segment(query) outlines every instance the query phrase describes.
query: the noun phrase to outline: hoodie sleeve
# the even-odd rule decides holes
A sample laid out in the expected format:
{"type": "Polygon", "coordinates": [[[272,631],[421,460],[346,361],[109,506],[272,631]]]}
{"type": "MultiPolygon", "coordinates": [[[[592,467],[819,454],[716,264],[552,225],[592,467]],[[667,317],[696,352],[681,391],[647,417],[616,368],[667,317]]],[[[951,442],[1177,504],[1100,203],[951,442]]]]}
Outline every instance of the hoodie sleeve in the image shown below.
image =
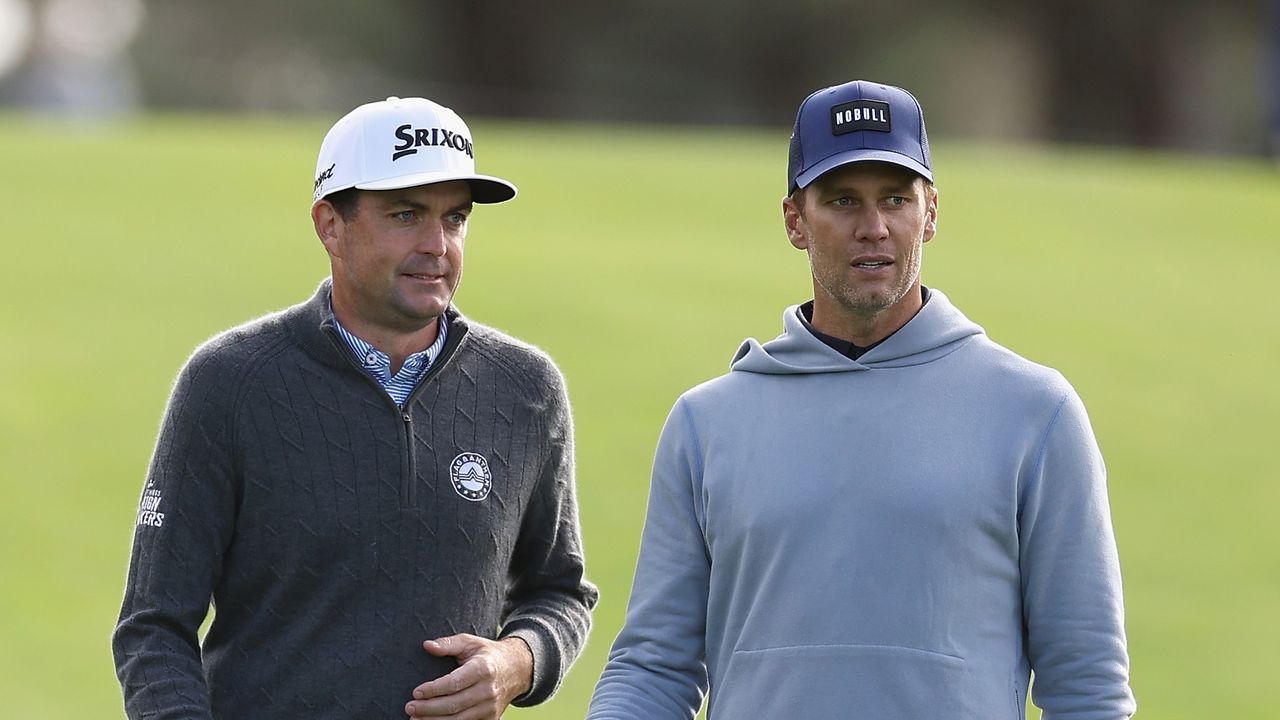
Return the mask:
{"type": "Polygon", "coordinates": [[[686,401],[680,400],[671,413],[660,437],[654,465],[647,513],[626,621],[614,644],[588,710],[588,720],[648,720],[652,718],[694,718],[709,687],[705,657],[705,621],[709,591],[710,561],[703,531],[700,492],[702,470],[699,444],[686,401]]]}
{"type": "Polygon", "coordinates": [[[1126,648],[1120,568],[1107,497],[1105,468],[1083,405],[1076,393],[1069,390],[1045,432],[1036,462],[1025,480],[1020,510],[1019,544],[1028,653],[1034,673],[1033,700],[1043,711],[1043,720],[1114,720],[1131,717],[1136,707],[1129,685],[1129,661],[1126,648]]]}
{"type": "Polygon", "coordinates": [[[112,639],[115,663],[128,717],[157,720],[211,718],[210,698],[202,667],[197,631],[208,610],[212,593],[221,575],[223,556],[234,528],[236,499],[230,441],[230,407],[235,394],[233,374],[220,369],[214,352],[197,353],[180,374],[167,408],[149,470],[137,519],[126,587],[119,620],[112,639]]]}

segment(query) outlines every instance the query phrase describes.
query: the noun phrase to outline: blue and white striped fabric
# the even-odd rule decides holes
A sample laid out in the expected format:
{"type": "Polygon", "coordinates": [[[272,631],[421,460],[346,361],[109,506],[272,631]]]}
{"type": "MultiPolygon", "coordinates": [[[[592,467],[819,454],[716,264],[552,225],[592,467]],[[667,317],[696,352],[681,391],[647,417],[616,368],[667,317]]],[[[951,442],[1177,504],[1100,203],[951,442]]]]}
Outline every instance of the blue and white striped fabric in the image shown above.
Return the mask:
{"type": "Polygon", "coordinates": [[[360,338],[352,334],[334,317],[335,326],[360,361],[362,366],[383,388],[399,407],[403,407],[410,393],[430,368],[440,353],[446,341],[448,328],[447,318],[442,314],[439,318],[438,334],[434,343],[427,349],[408,356],[398,373],[393,378],[390,373],[390,357],[360,338]]]}

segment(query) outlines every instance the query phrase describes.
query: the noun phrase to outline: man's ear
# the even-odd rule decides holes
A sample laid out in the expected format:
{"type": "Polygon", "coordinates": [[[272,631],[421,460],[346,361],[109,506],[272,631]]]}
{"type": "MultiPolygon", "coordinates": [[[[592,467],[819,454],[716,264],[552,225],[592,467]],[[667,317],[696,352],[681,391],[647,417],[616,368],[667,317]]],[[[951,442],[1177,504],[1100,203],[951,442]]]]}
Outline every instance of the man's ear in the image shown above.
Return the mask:
{"type": "Polygon", "coordinates": [[[808,249],[808,236],[805,226],[805,221],[800,203],[804,201],[805,194],[801,192],[791,196],[787,196],[782,199],[782,208],[784,219],[784,224],[788,238],[791,244],[798,249],[808,249]]]}
{"type": "Polygon", "coordinates": [[[926,223],[923,235],[923,242],[927,242],[933,238],[937,231],[939,195],[937,188],[931,184],[926,184],[925,189],[926,210],[927,216],[926,223]]]}
{"type": "Polygon", "coordinates": [[[342,254],[341,241],[344,234],[345,224],[338,210],[328,200],[322,199],[314,204],[311,210],[313,225],[317,236],[331,257],[340,258],[342,254]]]}

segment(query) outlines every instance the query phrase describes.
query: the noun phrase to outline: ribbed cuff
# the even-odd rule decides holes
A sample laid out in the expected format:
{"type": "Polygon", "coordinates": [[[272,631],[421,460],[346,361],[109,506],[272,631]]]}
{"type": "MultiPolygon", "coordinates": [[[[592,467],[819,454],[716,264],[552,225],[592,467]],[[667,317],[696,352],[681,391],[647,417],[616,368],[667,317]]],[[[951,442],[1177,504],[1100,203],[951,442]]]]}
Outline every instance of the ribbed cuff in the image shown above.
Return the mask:
{"type": "Polygon", "coordinates": [[[559,687],[561,679],[559,656],[558,649],[546,630],[533,620],[516,620],[502,629],[499,639],[515,637],[526,643],[530,650],[533,658],[532,678],[531,687],[529,691],[513,700],[512,705],[519,707],[526,707],[539,704],[550,698],[559,687]]]}

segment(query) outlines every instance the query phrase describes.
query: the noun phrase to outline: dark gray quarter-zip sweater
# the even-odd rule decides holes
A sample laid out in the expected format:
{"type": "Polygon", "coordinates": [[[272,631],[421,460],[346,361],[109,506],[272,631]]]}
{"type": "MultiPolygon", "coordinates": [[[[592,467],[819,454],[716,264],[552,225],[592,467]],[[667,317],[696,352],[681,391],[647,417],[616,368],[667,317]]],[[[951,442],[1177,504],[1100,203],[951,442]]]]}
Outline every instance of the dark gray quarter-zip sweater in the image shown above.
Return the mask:
{"type": "Polygon", "coordinates": [[[450,307],[448,341],[440,357],[401,410],[355,362],[333,326],[327,280],[310,301],[222,334],[201,347],[182,370],[167,408],[140,505],[125,596],[112,647],[129,718],[400,718],[415,686],[456,668],[453,659],[429,656],[422,641],[463,631],[487,637],[519,636],[534,655],[534,687],[515,704],[532,705],[551,696],[584,643],[598,592],[585,578],[574,488],[572,420],[562,377],[546,354],[489,328],[468,321],[450,307]],[[196,636],[212,597],[216,615],[202,644],[196,636]]]}

